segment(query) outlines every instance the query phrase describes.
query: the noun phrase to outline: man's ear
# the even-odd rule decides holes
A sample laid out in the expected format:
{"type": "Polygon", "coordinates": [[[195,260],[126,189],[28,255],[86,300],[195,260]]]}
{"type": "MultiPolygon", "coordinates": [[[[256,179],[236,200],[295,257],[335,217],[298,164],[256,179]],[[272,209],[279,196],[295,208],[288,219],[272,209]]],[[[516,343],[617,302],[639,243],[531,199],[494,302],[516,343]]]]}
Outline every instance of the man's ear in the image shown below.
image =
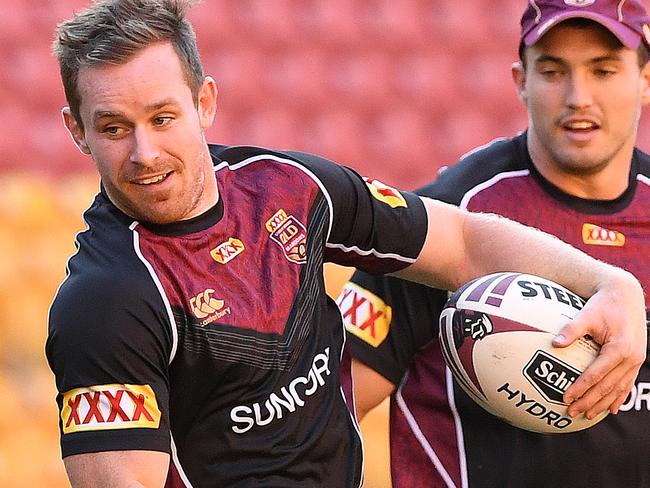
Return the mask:
{"type": "Polygon", "coordinates": [[[198,111],[201,128],[204,130],[208,129],[213,123],[216,112],[216,104],[218,92],[214,79],[208,76],[204,80],[198,95],[198,111]]]}
{"type": "Polygon", "coordinates": [[[525,69],[521,62],[514,62],[511,67],[511,71],[512,77],[516,87],[520,100],[525,104],[527,104],[526,80],[526,76],[525,69]]]}
{"type": "Polygon", "coordinates": [[[72,114],[69,107],[64,107],[61,112],[64,124],[71,136],[75,144],[83,154],[90,155],[91,151],[86,142],[83,128],[78,123],[72,114]]]}

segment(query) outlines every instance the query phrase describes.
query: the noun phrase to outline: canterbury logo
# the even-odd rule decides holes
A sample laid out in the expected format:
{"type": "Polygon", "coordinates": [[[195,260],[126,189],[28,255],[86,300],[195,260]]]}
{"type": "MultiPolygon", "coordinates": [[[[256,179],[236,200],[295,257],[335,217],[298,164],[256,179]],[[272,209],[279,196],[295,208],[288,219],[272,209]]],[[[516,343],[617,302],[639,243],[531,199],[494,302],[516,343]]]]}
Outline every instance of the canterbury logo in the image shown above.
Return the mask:
{"type": "Polygon", "coordinates": [[[225,242],[210,251],[212,258],[217,262],[221,264],[226,264],[244,251],[245,247],[241,240],[231,237],[225,242]]]}
{"type": "Polygon", "coordinates": [[[407,202],[401,194],[400,192],[393,188],[388,186],[377,180],[369,178],[364,178],[365,182],[374,198],[384,203],[388,204],[391,208],[402,207],[407,207],[407,202]]]}
{"type": "Polygon", "coordinates": [[[215,298],[211,295],[216,291],[213,289],[207,289],[190,300],[190,306],[194,315],[200,319],[206,319],[201,322],[201,325],[206,325],[222,317],[231,313],[230,307],[224,308],[225,301],[220,299],[215,298]]]}
{"type": "Polygon", "coordinates": [[[159,428],[161,416],[153,389],[148,385],[108,384],[74,389],[67,392],[63,395],[63,403],[61,413],[62,426],[64,434],[78,432],[104,430],[136,428],[159,428]]]}
{"type": "Polygon", "coordinates": [[[625,245],[625,236],[618,231],[608,230],[593,224],[585,223],[582,228],[583,243],[590,245],[610,246],[621,247],[625,245]]]}

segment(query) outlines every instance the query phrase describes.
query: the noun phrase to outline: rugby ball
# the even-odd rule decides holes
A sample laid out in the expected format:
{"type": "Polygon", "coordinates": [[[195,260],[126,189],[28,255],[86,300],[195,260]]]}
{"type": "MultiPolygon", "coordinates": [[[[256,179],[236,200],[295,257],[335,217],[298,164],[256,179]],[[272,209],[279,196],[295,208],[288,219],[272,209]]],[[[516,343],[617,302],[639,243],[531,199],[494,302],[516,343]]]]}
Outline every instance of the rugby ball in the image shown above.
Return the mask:
{"type": "Polygon", "coordinates": [[[552,347],[552,338],[581,310],[585,303],[582,298],[554,282],[533,275],[506,272],[484,276],[467,284],[451,295],[440,317],[440,341],[445,360],[456,381],[473,400],[490,413],[519,428],[540,433],[570,433],[593,426],[607,416],[607,411],[591,420],[582,415],[572,418],[567,415],[568,406],[563,400],[563,395],[598,354],[601,347],[589,337],[585,336],[564,349],[552,347]]]}

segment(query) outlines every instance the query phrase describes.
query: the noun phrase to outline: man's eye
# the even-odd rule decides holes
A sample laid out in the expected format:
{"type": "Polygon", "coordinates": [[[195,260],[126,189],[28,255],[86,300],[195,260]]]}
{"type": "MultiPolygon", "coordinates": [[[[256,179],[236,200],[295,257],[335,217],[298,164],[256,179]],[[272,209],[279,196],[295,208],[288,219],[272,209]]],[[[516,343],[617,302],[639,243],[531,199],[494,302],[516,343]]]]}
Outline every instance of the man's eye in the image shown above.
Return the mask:
{"type": "Polygon", "coordinates": [[[163,126],[170,122],[172,120],[171,117],[166,117],[160,116],[162,117],[156,117],[154,120],[154,124],[157,126],[163,126]]]}
{"type": "Polygon", "coordinates": [[[609,69],[597,69],[596,71],[596,75],[599,77],[609,77],[615,74],[617,72],[616,71],[609,69]]]}
{"type": "Polygon", "coordinates": [[[101,131],[109,135],[115,136],[120,135],[123,131],[122,127],[116,126],[107,126],[101,131]]]}

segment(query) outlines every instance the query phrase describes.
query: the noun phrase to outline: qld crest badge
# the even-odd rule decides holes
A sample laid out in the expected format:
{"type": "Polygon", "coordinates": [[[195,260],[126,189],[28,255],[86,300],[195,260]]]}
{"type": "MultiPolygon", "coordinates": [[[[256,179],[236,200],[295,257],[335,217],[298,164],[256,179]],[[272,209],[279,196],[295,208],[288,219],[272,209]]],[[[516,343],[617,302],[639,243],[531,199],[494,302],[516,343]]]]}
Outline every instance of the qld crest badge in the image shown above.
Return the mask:
{"type": "Polygon", "coordinates": [[[301,264],[306,263],[306,251],[307,231],[304,225],[298,219],[291,215],[287,215],[283,209],[280,209],[266,222],[265,227],[269,231],[271,239],[281,247],[287,260],[294,263],[301,264]]]}

